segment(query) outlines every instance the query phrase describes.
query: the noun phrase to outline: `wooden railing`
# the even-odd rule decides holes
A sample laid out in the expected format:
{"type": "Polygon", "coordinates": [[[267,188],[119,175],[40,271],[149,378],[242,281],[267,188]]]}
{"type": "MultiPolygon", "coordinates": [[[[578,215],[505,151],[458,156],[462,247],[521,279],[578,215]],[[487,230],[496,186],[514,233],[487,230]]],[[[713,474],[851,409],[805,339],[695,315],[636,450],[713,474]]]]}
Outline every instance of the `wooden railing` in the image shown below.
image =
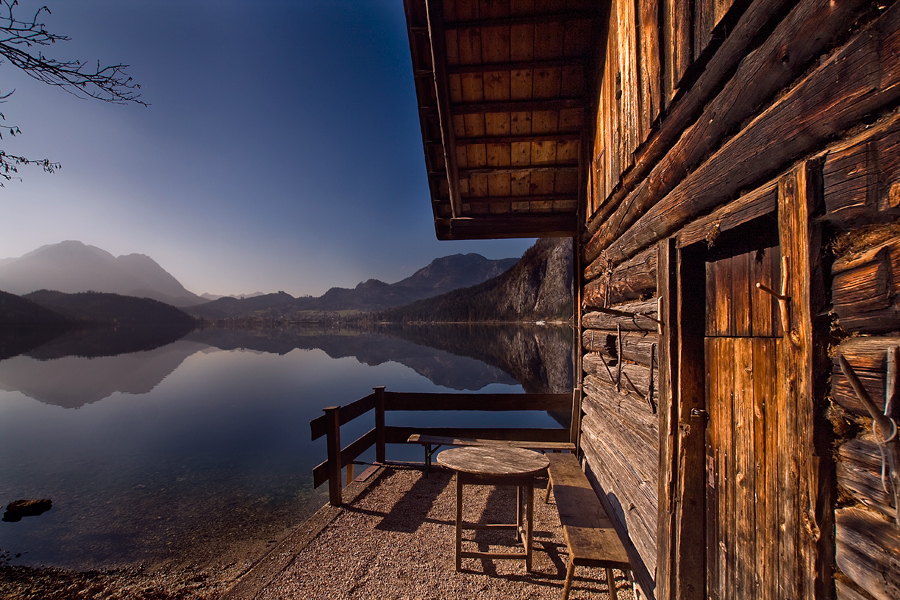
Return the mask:
{"type": "Polygon", "coordinates": [[[568,442],[571,438],[570,427],[548,428],[476,428],[391,426],[385,424],[385,414],[390,411],[552,411],[571,414],[573,398],[571,394],[472,394],[387,392],[384,387],[375,387],[372,394],[342,407],[332,406],[323,409],[325,414],[310,422],[312,440],[326,436],[327,459],[313,469],[314,488],[329,481],[329,502],[336,507],[342,503],[342,489],[341,472],[344,467],[352,468],[353,462],[363,453],[375,445],[375,461],[382,464],[386,462],[386,443],[405,443],[413,433],[460,438],[474,438],[544,442],[568,442]],[[374,409],[374,427],[362,436],[345,447],[341,447],[341,427],[374,409]]]}

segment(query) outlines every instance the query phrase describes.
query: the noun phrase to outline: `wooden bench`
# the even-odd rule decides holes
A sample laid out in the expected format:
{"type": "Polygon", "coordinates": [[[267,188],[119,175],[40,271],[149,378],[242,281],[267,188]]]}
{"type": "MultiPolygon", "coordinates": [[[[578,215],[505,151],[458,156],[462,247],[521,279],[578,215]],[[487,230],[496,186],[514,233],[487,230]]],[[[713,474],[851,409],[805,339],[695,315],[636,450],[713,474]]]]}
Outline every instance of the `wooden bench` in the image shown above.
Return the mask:
{"type": "Polygon", "coordinates": [[[562,598],[567,600],[569,594],[576,565],[605,567],[610,597],[615,600],[617,595],[612,568],[617,568],[629,573],[631,568],[627,553],[611,521],[587,479],[575,454],[547,454],[549,461],[549,480],[545,502],[549,502],[549,496],[552,489],[569,553],[569,560],[562,598]]]}
{"type": "Polygon", "coordinates": [[[503,446],[556,452],[563,451],[575,452],[575,445],[569,442],[558,442],[486,439],[480,438],[460,438],[418,434],[413,434],[408,437],[407,443],[417,443],[423,445],[425,449],[425,457],[426,471],[430,469],[434,453],[443,446],[503,446]]]}

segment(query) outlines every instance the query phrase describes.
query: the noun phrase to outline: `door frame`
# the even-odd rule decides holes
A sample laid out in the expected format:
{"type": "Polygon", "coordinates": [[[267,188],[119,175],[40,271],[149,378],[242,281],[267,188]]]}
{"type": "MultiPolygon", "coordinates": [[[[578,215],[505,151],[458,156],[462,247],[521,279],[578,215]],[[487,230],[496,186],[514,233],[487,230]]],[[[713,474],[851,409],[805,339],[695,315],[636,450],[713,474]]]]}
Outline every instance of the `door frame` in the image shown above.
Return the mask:
{"type": "Polygon", "coordinates": [[[824,427],[815,424],[824,419],[822,408],[817,414],[815,398],[824,398],[828,358],[823,343],[813,343],[825,336],[820,319],[814,336],[814,318],[825,305],[821,260],[821,228],[811,216],[821,209],[821,164],[809,160],[771,182],[696,221],[658,244],[658,287],[662,325],[660,340],[660,440],[657,599],[698,600],[706,599],[706,520],[696,516],[706,513],[706,428],[703,420],[706,398],[704,337],[705,313],[695,308],[705,297],[705,273],[703,257],[707,246],[723,230],[732,229],[761,216],[775,214],[782,256],[787,257],[790,332],[785,332],[785,350],[780,365],[784,372],[783,393],[788,394],[795,411],[789,435],[795,442],[785,456],[797,469],[797,485],[789,491],[795,508],[788,516],[799,531],[797,545],[789,550],[796,555],[793,597],[806,599],[831,597],[834,549],[832,536],[826,534],[833,525],[833,506],[830,459],[821,461],[820,456],[828,456],[828,442],[824,427]]]}

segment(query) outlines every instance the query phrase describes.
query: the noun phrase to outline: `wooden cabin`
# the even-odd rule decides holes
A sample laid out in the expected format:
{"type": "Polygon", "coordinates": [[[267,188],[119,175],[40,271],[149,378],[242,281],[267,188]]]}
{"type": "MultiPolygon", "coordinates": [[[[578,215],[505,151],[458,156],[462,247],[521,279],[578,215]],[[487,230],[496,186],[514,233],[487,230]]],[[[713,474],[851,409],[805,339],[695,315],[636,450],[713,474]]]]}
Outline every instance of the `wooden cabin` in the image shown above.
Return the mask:
{"type": "Polygon", "coordinates": [[[577,381],[582,390],[578,444],[586,473],[628,546],[637,587],[645,598],[900,599],[900,528],[897,523],[900,443],[888,419],[879,427],[837,362],[842,355],[880,412],[897,419],[897,361],[888,359],[900,336],[900,1],[839,0],[404,0],[436,234],[441,239],[569,236],[575,240],[578,343],[577,381]]]}

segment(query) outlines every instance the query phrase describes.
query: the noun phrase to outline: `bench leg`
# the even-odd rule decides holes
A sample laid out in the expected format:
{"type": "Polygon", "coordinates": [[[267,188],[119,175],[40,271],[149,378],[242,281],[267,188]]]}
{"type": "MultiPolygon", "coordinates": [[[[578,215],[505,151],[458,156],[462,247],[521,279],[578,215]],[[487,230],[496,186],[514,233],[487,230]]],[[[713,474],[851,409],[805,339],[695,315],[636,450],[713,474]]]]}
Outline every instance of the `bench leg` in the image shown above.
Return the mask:
{"type": "Polygon", "coordinates": [[[606,568],[606,573],[609,593],[611,600],[617,600],[617,590],[613,573],[611,568],[606,568]]]}
{"type": "Polygon", "coordinates": [[[575,569],[575,562],[570,554],[569,563],[567,569],[566,577],[563,591],[562,600],[568,600],[568,598],[575,569]]]}

